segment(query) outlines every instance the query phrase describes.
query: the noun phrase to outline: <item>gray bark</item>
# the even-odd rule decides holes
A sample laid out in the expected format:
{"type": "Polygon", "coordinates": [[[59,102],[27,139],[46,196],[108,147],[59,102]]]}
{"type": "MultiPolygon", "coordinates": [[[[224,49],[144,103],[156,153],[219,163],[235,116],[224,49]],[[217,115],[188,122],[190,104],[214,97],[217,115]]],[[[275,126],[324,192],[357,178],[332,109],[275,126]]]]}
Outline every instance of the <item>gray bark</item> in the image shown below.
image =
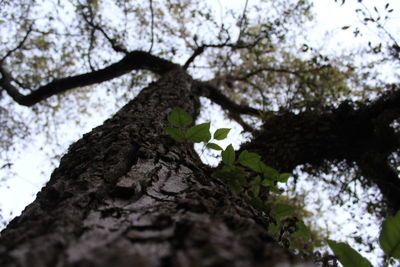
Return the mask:
{"type": "Polygon", "coordinates": [[[114,266],[118,267],[133,266],[287,266],[279,264],[298,261],[288,251],[278,245],[267,233],[268,222],[250,206],[230,192],[226,185],[210,177],[210,169],[202,164],[191,145],[175,142],[164,134],[163,128],[166,124],[167,114],[175,107],[181,107],[196,117],[199,107],[198,98],[192,88],[192,79],[181,70],[177,69],[166,74],[157,82],[144,89],[137,97],[101,126],[94,129],[70,147],[68,152],[62,159],[59,167],[53,173],[49,182],[38,194],[36,200],[25,209],[21,216],[13,220],[1,234],[0,243],[0,266],[9,267],[114,266]]]}

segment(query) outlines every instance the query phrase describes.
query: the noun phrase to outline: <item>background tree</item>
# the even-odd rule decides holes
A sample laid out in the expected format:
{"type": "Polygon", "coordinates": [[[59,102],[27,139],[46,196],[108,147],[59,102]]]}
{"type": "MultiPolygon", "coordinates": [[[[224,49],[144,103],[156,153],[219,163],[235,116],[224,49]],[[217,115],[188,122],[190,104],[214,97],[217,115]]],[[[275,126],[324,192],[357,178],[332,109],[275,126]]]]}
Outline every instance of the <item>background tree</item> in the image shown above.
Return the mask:
{"type": "MultiPolygon", "coordinates": [[[[53,128],[66,119],[76,120],[90,109],[86,107],[96,96],[102,102],[115,102],[117,107],[138,94],[131,88],[142,88],[155,78],[159,80],[141,91],[138,96],[102,126],[94,130],[72,146],[47,185],[19,219],[14,220],[2,234],[4,262],[42,266],[58,263],[102,266],[131,264],[131,259],[150,266],[159,264],[190,265],[201,261],[207,264],[254,266],[292,257],[269,237],[266,231],[268,224],[252,207],[210,176],[212,169],[201,164],[190,146],[176,144],[162,131],[168,113],[175,107],[185,108],[195,119],[199,112],[199,98],[204,97],[221,106],[229,118],[235,121],[255,137],[241,148],[259,152],[268,164],[282,172],[293,172],[297,166],[303,165],[316,176],[331,172],[332,162],[341,168],[337,173],[348,173],[353,168],[355,173],[340,180],[324,179],[354,195],[348,184],[356,182],[365,187],[378,187],[384,199],[372,198],[368,209],[386,214],[380,203],[386,203],[391,213],[400,206],[397,167],[398,136],[395,122],[399,115],[397,86],[374,79],[374,69],[357,69],[355,63],[342,57],[329,57],[306,44],[301,34],[306,28],[306,22],[312,19],[311,4],[306,1],[259,1],[254,7],[246,1],[241,11],[227,10],[218,15],[202,1],[151,1],[141,2],[119,1],[60,1],[56,4],[25,1],[17,4],[3,1],[2,41],[4,54],[0,60],[3,129],[9,138],[2,139],[3,159],[16,139],[26,137],[26,128],[33,128],[26,118],[36,121],[37,131],[45,131],[50,139],[54,139],[53,128]],[[32,113],[21,110],[17,105],[32,107],[32,113]],[[254,120],[264,125],[258,129],[254,120]],[[277,259],[271,256],[276,249],[277,259]]],[[[335,197],[338,203],[347,197],[344,193],[335,197]]],[[[388,41],[387,47],[392,48],[396,45],[388,41]]]]}

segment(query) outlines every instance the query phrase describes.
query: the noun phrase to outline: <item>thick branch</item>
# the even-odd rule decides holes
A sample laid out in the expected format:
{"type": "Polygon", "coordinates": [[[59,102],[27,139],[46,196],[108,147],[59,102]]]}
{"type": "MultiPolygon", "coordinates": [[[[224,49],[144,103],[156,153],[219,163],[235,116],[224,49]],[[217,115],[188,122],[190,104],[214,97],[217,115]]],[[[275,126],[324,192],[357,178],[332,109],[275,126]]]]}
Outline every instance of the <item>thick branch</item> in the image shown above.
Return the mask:
{"type": "Polygon", "coordinates": [[[262,155],[268,164],[282,171],[291,172],[297,165],[309,164],[315,167],[324,167],[326,162],[346,161],[351,164],[356,163],[365,179],[378,186],[387,202],[388,206],[394,210],[400,209],[400,182],[397,171],[391,168],[387,162],[391,154],[400,148],[400,135],[390,126],[394,119],[400,118],[400,90],[388,94],[367,105],[362,105],[358,107],[352,102],[344,102],[338,108],[324,112],[309,111],[297,114],[289,112],[277,115],[272,115],[265,123],[264,130],[255,137],[251,143],[246,144],[241,148],[254,151],[262,155]]]}
{"type": "Polygon", "coordinates": [[[245,131],[252,132],[255,130],[251,126],[244,122],[240,115],[248,115],[260,117],[261,111],[257,109],[248,106],[242,105],[237,104],[222,93],[219,89],[209,82],[205,82],[195,81],[194,86],[196,86],[200,95],[208,98],[215,103],[219,105],[228,112],[229,117],[239,123],[243,127],[245,131]]]}
{"type": "Polygon", "coordinates": [[[12,83],[13,79],[4,67],[3,65],[0,65],[0,72],[2,76],[0,80],[0,87],[4,88],[13,99],[19,104],[27,106],[31,106],[49,97],[69,90],[74,88],[86,86],[99,83],[110,80],[123,75],[132,71],[142,69],[149,70],[157,74],[163,74],[180,66],[171,62],[142,51],[133,51],[128,54],[118,62],[99,70],[83,74],[55,80],[45,85],[38,88],[28,95],[21,94],[18,89],[12,83]]]}
{"type": "Polygon", "coordinates": [[[364,112],[368,113],[368,116],[373,117],[380,117],[382,120],[382,115],[387,114],[390,110],[393,116],[384,120],[391,120],[384,123],[390,123],[396,118],[400,115],[400,91],[398,86],[392,85],[389,92],[383,95],[376,100],[372,103],[361,108],[364,112]]]}
{"type": "Polygon", "coordinates": [[[387,205],[390,209],[390,213],[395,214],[400,206],[400,181],[398,172],[395,170],[388,164],[386,155],[381,155],[376,152],[374,153],[366,153],[357,163],[360,169],[361,174],[368,179],[373,183],[377,185],[382,194],[385,198],[387,205]]]}

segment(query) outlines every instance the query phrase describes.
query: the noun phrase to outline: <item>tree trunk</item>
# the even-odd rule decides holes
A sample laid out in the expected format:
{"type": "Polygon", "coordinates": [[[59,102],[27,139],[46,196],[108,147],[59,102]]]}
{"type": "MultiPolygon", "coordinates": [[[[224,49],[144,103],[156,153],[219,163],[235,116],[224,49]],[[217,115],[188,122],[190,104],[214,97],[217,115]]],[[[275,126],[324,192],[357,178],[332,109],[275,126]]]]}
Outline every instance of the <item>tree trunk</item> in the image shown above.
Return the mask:
{"type": "Polygon", "coordinates": [[[1,234],[0,243],[0,266],[58,267],[65,266],[114,266],[118,267],[133,266],[286,266],[279,263],[291,263],[297,260],[285,249],[279,246],[267,233],[268,222],[250,206],[232,194],[224,184],[210,177],[210,169],[202,164],[191,145],[175,142],[164,134],[163,128],[166,122],[166,117],[173,107],[181,107],[196,117],[199,107],[198,97],[192,91],[192,79],[179,68],[166,74],[157,82],[144,89],[137,97],[101,126],[94,129],[70,147],[68,152],[62,159],[59,167],[53,173],[50,180],[37,196],[36,200],[25,209],[21,216],[13,220],[1,234]]]}

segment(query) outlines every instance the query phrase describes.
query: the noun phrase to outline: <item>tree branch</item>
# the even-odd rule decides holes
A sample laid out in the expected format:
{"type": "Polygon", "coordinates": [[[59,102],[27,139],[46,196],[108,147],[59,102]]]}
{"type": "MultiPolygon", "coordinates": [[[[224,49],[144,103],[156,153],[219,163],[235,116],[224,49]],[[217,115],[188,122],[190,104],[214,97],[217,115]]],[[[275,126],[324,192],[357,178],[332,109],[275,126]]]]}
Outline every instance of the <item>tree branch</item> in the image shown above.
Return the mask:
{"type": "MultiPolygon", "coordinates": [[[[233,49],[231,50],[242,49],[251,48],[258,44],[261,40],[265,38],[266,37],[262,36],[257,38],[254,42],[248,43],[242,43],[241,41],[233,43],[228,41],[231,39],[227,39],[225,42],[218,44],[201,44],[203,45],[197,47],[195,51],[193,53],[185,63],[183,67],[186,70],[189,66],[195,59],[196,57],[200,55],[204,52],[206,48],[223,48],[227,47],[233,49]]],[[[195,41],[196,43],[196,38],[195,41]]]]}
{"type": "Polygon", "coordinates": [[[151,44],[148,52],[151,53],[152,51],[152,50],[154,43],[154,16],[153,5],[153,1],[151,0],[149,0],[150,4],[151,20],[151,44]]]}
{"type": "Polygon", "coordinates": [[[237,39],[237,43],[239,43],[241,41],[241,37],[243,33],[244,29],[242,27],[246,17],[246,12],[248,4],[248,0],[246,0],[241,19],[239,23],[239,34],[237,39]]]}
{"type": "Polygon", "coordinates": [[[92,63],[91,57],[91,53],[93,49],[94,45],[92,44],[94,44],[94,40],[95,36],[94,37],[95,31],[95,29],[92,29],[90,36],[90,42],[88,50],[88,63],[91,70],[91,71],[95,71],[95,69],[92,63]]]}
{"type": "Polygon", "coordinates": [[[400,116],[400,88],[395,85],[391,85],[390,91],[387,93],[381,96],[373,102],[360,108],[365,110],[369,117],[374,118],[380,118],[380,123],[390,124],[393,120],[400,116]],[[381,117],[389,112],[389,111],[394,114],[391,116],[386,116],[385,121],[383,122],[381,117]]]}
{"type": "Polygon", "coordinates": [[[33,28],[33,23],[29,26],[28,30],[23,38],[16,47],[8,51],[5,56],[3,56],[0,60],[0,64],[2,64],[5,60],[7,58],[14,52],[22,47],[26,41],[30,33],[32,32],[33,28]]]}
{"type": "Polygon", "coordinates": [[[188,70],[187,69],[191,63],[195,60],[196,57],[200,55],[204,52],[205,48],[204,46],[201,46],[197,48],[191,56],[185,63],[183,67],[184,70],[188,70]]]}
{"type": "Polygon", "coordinates": [[[8,73],[4,66],[0,63],[0,72],[2,76],[0,80],[0,87],[4,88],[11,97],[19,104],[27,106],[31,106],[49,97],[69,90],[77,87],[81,87],[104,82],[123,75],[133,70],[145,69],[161,75],[173,69],[179,68],[180,66],[171,62],[142,51],[134,51],[129,53],[119,61],[104,68],[96,71],[55,80],[45,85],[38,88],[27,95],[21,94],[17,88],[12,83],[14,79],[12,77],[10,73],[8,73]]]}
{"type": "Polygon", "coordinates": [[[121,45],[117,43],[117,41],[109,36],[101,26],[93,22],[93,12],[90,7],[89,5],[85,7],[87,7],[90,13],[91,18],[89,19],[86,14],[82,11],[82,16],[85,22],[91,27],[95,30],[99,31],[107,40],[111,45],[114,51],[121,53],[127,54],[129,53],[127,49],[121,45]]]}
{"type": "Polygon", "coordinates": [[[210,82],[205,82],[195,81],[193,86],[197,87],[198,91],[202,96],[206,97],[215,103],[219,105],[228,112],[228,116],[232,119],[239,123],[244,129],[246,131],[250,132],[254,132],[254,128],[244,122],[240,115],[249,115],[253,116],[260,117],[263,112],[259,110],[248,106],[238,104],[233,101],[226,96],[215,86],[210,82]]]}
{"type": "MultiPolygon", "coordinates": [[[[275,72],[291,74],[296,76],[300,76],[299,71],[292,71],[287,69],[279,68],[274,68],[267,67],[258,69],[252,71],[241,76],[237,76],[229,75],[226,76],[227,79],[232,81],[236,80],[237,81],[244,81],[251,77],[256,75],[265,71],[271,72],[275,72]]],[[[306,71],[301,71],[304,72],[308,72],[306,71]]]]}

